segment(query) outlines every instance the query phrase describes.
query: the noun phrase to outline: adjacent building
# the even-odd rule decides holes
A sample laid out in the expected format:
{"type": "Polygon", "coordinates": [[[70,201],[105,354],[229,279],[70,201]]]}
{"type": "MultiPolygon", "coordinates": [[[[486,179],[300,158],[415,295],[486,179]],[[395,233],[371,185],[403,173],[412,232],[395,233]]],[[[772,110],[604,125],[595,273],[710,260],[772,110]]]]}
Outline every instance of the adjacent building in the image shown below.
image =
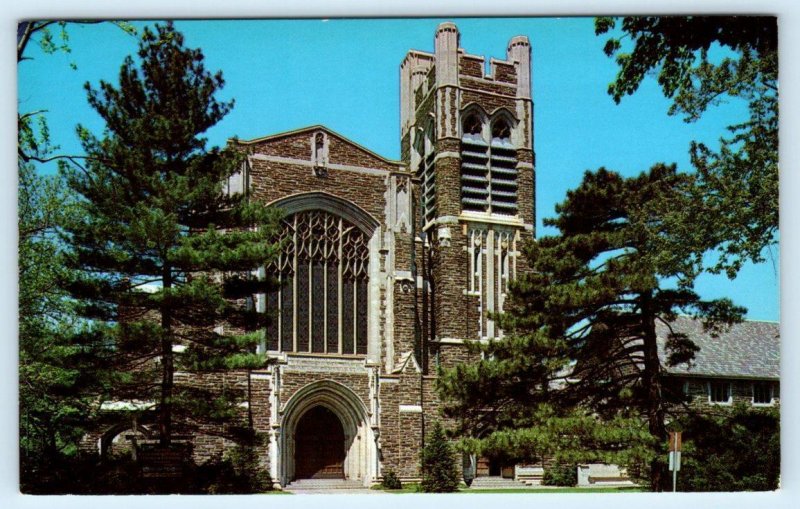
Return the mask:
{"type": "MultiPolygon", "coordinates": [[[[683,364],[667,368],[666,379],[672,386],[679,385],[686,396],[690,407],[696,410],[711,411],[716,406],[724,407],[739,403],[760,407],[778,406],[780,398],[780,331],[778,322],[746,321],[734,325],[717,336],[704,329],[701,322],[687,317],[679,317],[669,325],[674,332],[686,334],[700,348],[690,365],[683,364]]],[[[664,343],[669,332],[667,324],[658,323],[659,353],[666,362],[664,343]]]]}

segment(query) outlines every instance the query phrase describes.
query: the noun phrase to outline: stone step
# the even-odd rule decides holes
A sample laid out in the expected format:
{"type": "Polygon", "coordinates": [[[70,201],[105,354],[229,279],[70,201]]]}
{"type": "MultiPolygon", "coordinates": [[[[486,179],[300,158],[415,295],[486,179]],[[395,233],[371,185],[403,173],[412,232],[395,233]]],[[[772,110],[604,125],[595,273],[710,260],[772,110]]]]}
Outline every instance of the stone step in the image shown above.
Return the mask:
{"type": "Polygon", "coordinates": [[[482,476],[474,479],[469,488],[474,489],[510,488],[524,488],[528,486],[523,482],[508,478],[504,478],[497,476],[482,476]]]}
{"type": "Polygon", "coordinates": [[[318,489],[322,490],[339,489],[356,489],[364,487],[362,481],[358,480],[330,479],[300,479],[292,482],[285,487],[286,490],[309,490],[318,489]]]}

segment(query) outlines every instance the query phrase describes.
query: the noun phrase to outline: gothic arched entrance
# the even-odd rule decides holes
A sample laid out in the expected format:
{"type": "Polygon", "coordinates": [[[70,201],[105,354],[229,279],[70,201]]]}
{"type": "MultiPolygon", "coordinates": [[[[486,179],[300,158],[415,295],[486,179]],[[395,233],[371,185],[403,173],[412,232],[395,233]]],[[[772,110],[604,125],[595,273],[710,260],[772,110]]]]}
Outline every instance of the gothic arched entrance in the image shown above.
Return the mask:
{"type": "Polygon", "coordinates": [[[322,469],[326,473],[334,471],[333,465],[342,464],[336,471],[338,479],[362,481],[366,487],[377,476],[378,466],[376,438],[367,408],[358,396],[349,388],[332,380],[321,380],[309,384],[296,391],[289,399],[283,409],[279,428],[275,428],[277,441],[271,461],[273,465],[272,475],[284,486],[293,480],[312,477],[322,469]],[[323,464],[317,462],[320,456],[327,458],[323,464]]]}
{"type": "Polygon", "coordinates": [[[340,420],[332,411],[321,405],[312,408],[301,417],[297,425],[295,452],[295,470],[297,479],[344,479],[345,441],[345,434],[340,420]]]}

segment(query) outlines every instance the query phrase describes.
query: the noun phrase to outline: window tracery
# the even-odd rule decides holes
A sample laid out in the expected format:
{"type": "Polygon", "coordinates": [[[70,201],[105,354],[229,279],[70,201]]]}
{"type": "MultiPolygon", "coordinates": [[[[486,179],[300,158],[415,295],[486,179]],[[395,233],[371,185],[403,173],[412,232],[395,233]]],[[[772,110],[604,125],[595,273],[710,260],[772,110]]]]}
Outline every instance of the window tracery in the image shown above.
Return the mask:
{"type": "Polygon", "coordinates": [[[362,230],[337,215],[321,210],[296,213],[286,218],[278,240],[285,248],[273,263],[266,267],[266,272],[275,275],[280,283],[280,287],[266,296],[266,312],[272,313],[273,319],[267,331],[267,348],[273,351],[348,354],[367,354],[367,293],[369,273],[369,239],[362,230]]]}
{"type": "Polygon", "coordinates": [[[469,232],[469,243],[467,249],[469,257],[469,279],[467,293],[478,297],[479,337],[483,339],[502,337],[502,332],[488,316],[492,313],[503,312],[510,281],[516,278],[517,242],[517,233],[512,230],[501,230],[478,228],[471,228],[469,232]]]}

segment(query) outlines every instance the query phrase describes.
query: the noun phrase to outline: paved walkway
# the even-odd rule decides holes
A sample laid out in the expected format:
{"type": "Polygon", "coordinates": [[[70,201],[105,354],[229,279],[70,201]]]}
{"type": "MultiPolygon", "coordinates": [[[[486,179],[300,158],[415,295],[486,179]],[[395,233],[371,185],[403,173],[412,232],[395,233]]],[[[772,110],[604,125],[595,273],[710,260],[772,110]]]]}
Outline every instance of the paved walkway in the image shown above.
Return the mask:
{"type": "Polygon", "coordinates": [[[301,495],[376,495],[385,494],[380,490],[372,490],[367,488],[325,489],[316,488],[312,489],[284,489],[289,493],[301,495]]]}

